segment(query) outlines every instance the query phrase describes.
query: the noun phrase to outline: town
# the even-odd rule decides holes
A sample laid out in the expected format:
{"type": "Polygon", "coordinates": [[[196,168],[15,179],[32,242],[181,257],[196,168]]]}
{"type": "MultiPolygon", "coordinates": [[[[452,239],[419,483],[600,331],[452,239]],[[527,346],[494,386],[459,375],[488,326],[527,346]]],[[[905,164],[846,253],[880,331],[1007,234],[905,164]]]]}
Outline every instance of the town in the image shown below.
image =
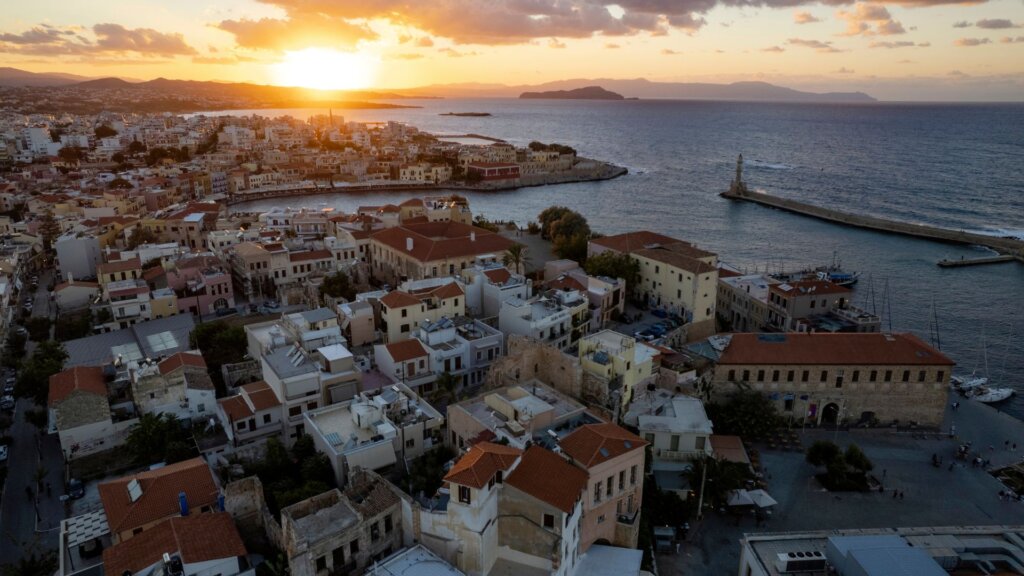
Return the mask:
{"type": "Polygon", "coordinates": [[[331,112],[308,119],[160,114],[4,115],[0,122],[0,327],[3,331],[0,472],[3,482],[1,559],[21,576],[431,575],[850,574],[885,574],[894,563],[913,575],[1023,573],[1021,422],[956,393],[968,388],[953,359],[917,334],[887,330],[877,311],[855,304],[854,277],[828,267],[782,277],[739,269],[691,239],[645,230],[603,236],[570,207],[547,206],[529,223],[481,217],[461,192],[612,178],[624,169],[580,156],[570,146],[437,137],[400,122],[349,123],[331,112]],[[344,212],[330,208],[246,211],[248,201],[360,190],[405,192],[400,201],[344,212]]]}

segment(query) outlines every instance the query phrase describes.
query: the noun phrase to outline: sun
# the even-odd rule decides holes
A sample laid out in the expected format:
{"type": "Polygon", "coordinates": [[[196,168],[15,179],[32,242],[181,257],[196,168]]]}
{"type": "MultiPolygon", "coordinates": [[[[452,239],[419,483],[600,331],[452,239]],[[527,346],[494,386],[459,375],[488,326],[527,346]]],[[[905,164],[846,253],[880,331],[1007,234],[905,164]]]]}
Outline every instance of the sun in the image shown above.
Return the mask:
{"type": "Polygon", "coordinates": [[[373,85],[377,71],[378,59],[366,54],[343,52],[319,48],[308,48],[303,50],[286,52],[284,61],[272,66],[275,83],[284,86],[295,86],[325,90],[342,90],[366,88],[373,85]]]}

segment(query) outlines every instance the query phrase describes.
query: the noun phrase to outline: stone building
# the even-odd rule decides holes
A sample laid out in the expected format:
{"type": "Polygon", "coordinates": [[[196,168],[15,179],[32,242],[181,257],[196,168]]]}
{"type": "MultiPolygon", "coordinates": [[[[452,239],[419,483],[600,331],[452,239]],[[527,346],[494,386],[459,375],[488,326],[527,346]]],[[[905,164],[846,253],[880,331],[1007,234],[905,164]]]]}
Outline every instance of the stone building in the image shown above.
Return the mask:
{"type": "Polygon", "coordinates": [[[497,262],[501,256],[515,242],[484,229],[452,221],[409,224],[387,228],[371,235],[371,250],[372,272],[374,277],[387,282],[413,280],[458,274],[463,270],[476,264],[497,262]]]}
{"type": "Polygon", "coordinates": [[[953,361],[912,334],[856,333],[804,333],[770,334],[738,333],[731,336],[714,369],[711,387],[712,398],[721,399],[739,390],[754,390],[764,394],[778,406],[780,414],[822,425],[841,423],[916,423],[923,426],[938,427],[942,422],[953,361]]]}

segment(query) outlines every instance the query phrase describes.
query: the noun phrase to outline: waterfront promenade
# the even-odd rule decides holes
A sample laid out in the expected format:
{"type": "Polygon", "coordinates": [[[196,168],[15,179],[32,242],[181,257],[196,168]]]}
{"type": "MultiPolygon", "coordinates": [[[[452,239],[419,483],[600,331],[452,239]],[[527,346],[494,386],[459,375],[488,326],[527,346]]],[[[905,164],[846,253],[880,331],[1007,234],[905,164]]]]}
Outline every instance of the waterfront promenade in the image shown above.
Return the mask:
{"type": "Polygon", "coordinates": [[[879,231],[952,243],[984,246],[1003,254],[1024,258],[1024,240],[1005,238],[931,226],[896,221],[870,216],[854,214],[758,192],[751,192],[744,186],[739,189],[734,186],[729,190],[720,194],[724,198],[740,201],[746,201],[836,223],[879,231]]]}

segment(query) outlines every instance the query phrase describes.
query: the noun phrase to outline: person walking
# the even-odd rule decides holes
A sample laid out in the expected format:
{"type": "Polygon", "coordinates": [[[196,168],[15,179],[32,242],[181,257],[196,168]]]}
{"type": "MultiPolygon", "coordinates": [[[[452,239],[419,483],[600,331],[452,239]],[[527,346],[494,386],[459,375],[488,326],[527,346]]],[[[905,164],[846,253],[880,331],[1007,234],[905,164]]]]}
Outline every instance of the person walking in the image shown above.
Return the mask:
{"type": "Polygon", "coordinates": [[[902,501],[904,497],[904,495],[903,491],[900,491],[899,494],[899,500],[902,501]]]}

